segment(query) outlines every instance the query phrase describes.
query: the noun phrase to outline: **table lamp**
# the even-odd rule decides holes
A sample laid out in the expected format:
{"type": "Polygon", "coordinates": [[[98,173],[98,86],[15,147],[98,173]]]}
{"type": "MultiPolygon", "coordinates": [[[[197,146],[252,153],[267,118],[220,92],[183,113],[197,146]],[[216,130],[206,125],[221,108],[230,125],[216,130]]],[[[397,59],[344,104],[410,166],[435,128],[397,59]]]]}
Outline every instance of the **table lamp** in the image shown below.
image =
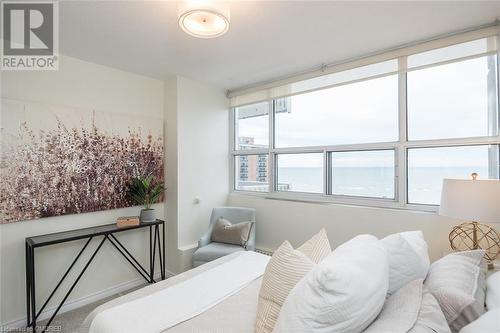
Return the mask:
{"type": "Polygon", "coordinates": [[[470,221],[466,222],[454,227],[449,235],[449,239],[451,248],[456,251],[483,249],[486,251],[485,258],[487,260],[489,268],[493,268],[493,261],[498,257],[500,250],[500,234],[493,228],[479,222],[488,223],[500,223],[500,180],[486,179],[488,180],[481,180],[477,179],[478,174],[472,173],[472,179],[443,179],[441,202],[439,210],[439,215],[470,221]]]}

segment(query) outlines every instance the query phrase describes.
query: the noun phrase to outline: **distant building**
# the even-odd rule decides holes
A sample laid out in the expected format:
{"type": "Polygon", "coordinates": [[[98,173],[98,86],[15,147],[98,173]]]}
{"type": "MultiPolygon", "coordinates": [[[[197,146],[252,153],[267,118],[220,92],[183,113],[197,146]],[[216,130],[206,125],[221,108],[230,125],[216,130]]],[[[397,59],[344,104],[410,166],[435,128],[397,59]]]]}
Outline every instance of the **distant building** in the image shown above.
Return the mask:
{"type": "MultiPolygon", "coordinates": [[[[243,155],[239,157],[239,173],[241,181],[246,181],[267,182],[267,155],[243,155]]],[[[264,148],[266,147],[263,145],[259,145],[254,143],[254,138],[248,137],[239,137],[239,144],[241,149],[264,148]]]]}

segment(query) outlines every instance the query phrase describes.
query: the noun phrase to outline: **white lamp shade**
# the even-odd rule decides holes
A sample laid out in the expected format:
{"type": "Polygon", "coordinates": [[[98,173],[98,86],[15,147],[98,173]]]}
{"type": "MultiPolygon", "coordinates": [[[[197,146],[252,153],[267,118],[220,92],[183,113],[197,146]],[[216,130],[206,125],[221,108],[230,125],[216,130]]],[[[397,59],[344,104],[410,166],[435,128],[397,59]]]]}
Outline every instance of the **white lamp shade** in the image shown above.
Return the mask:
{"type": "Polygon", "coordinates": [[[441,204],[439,210],[439,215],[470,221],[493,223],[500,223],[500,180],[476,180],[454,179],[444,179],[442,189],[441,204]]]}

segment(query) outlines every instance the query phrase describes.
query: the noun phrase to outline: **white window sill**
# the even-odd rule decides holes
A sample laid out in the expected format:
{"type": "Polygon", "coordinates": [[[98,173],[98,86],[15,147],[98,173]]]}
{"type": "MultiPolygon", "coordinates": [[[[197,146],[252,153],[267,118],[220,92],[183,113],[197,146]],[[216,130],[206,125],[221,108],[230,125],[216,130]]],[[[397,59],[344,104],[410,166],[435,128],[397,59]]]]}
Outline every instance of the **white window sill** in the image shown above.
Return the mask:
{"type": "Polygon", "coordinates": [[[407,204],[403,205],[396,201],[388,199],[347,197],[329,196],[320,194],[298,193],[274,192],[256,192],[248,191],[234,190],[230,192],[230,196],[239,196],[256,197],[267,200],[275,200],[284,201],[305,203],[327,205],[336,205],[362,208],[400,210],[411,211],[421,213],[429,213],[433,214],[437,213],[439,206],[430,205],[407,204]]]}

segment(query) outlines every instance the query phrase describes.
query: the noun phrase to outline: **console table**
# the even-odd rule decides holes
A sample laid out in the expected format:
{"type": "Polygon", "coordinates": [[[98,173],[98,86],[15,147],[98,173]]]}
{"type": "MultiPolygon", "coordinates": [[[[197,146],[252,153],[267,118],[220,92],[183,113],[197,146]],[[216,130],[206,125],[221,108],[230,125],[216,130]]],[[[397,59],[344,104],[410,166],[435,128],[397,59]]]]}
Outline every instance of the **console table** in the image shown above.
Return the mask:
{"type": "Polygon", "coordinates": [[[100,238],[97,248],[96,248],[48,321],[48,323],[39,329],[42,333],[49,326],[99,251],[106,240],[110,242],[118,251],[137,271],[148,283],[155,283],[154,272],[156,250],[158,250],[161,274],[161,280],[165,279],[165,225],[164,220],[157,220],[153,222],[141,223],[139,225],[127,227],[119,227],[115,224],[111,224],[43,235],[25,238],[26,272],[26,295],[27,317],[27,328],[31,327],[34,333],[37,329],[36,325],[37,319],[68,275],[93,238],[100,238]],[[84,245],[68,268],[47,299],[37,312],[35,292],[35,249],[41,247],[73,241],[76,240],[86,240],[84,245]],[[143,228],[149,228],[149,271],[144,268],[115,236],[114,234],[143,228]]]}

